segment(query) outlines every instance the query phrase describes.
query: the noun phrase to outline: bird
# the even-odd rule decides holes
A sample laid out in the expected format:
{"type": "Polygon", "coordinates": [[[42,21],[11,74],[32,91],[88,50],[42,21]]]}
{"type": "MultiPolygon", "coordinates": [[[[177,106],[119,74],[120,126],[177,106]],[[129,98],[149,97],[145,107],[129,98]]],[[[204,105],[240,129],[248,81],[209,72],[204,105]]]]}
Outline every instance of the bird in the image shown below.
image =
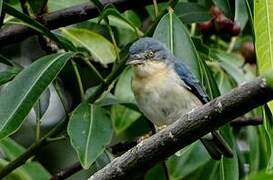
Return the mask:
{"type": "MultiPolygon", "coordinates": [[[[136,103],[139,109],[154,125],[158,130],[161,127],[165,127],[171,124],[178,119],[178,117],[183,115],[193,110],[193,109],[209,102],[209,98],[198,80],[193,74],[185,63],[174,56],[168,48],[163,43],[153,38],[145,37],[137,40],[130,46],[128,60],[126,64],[132,66],[133,71],[133,75],[131,83],[133,93],[135,97],[136,103]]],[[[218,131],[213,131],[200,138],[201,141],[211,158],[215,160],[220,160],[223,156],[226,157],[232,158],[233,154],[232,150],[224,139],[218,131]]]]}

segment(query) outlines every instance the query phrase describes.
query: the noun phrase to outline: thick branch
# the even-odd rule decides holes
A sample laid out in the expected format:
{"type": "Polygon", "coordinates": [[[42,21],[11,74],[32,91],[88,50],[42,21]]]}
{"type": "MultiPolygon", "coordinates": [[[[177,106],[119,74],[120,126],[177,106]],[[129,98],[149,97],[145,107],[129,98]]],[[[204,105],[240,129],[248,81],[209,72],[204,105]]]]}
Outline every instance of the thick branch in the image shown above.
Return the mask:
{"type": "Polygon", "coordinates": [[[151,168],[153,166],[158,162],[163,160],[182,148],[190,144],[209,132],[216,129],[235,118],[244,114],[252,109],[265,103],[273,98],[273,88],[267,83],[265,79],[260,78],[247,83],[225,95],[215,99],[207,104],[192,111],[178,119],[175,123],[167,127],[158,133],[145,140],[119,157],[115,159],[105,167],[89,178],[93,180],[129,179],[139,171],[151,168]]]}
{"type": "MultiPolygon", "coordinates": [[[[81,22],[85,21],[92,18],[96,17],[100,14],[95,7],[95,6],[90,3],[80,5],[76,6],[44,15],[38,18],[41,23],[42,23],[51,30],[81,22]]],[[[14,25],[0,30],[0,47],[5,46],[9,44],[21,41],[35,34],[35,31],[25,26],[19,25],[14,25]]],[[[152,1],[146,0],[139,0],[135,1],[129,0],[102,0],[101,2],[104,4],[111,4],[115,5],[118,10],[123,11],[131,9],[135,9],[140,7],[144,7],[146,5],[152,4],[152,1]]],[[[156,0],[159,2],[163,2],[168,0],[156,0]]]]}

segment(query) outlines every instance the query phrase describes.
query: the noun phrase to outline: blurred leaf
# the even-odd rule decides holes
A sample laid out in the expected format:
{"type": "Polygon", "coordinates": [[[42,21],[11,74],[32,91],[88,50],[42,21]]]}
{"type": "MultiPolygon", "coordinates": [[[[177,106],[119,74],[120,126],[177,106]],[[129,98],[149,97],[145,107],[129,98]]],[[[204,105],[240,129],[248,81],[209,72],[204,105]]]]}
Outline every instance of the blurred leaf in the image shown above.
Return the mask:
{"type": "Polygon", "coordinates": [[[48,0],[48,7],[50,12],[51,12],[67,8],[81,4],[89,2],[89,0],[76,0],[78,1],[72,0],[48,0]]]}
{"type": "MultiPolygon", "coordinates": [[[[3,179],[9,179],[32,180],[38,179],[41,180],[46,180],[50,178],[51,176],[43,166],[36,162],[27,162],[22,166],[18,168],[5,178],[3,179]]],[[[1,152],[3,152],[6,160],[7,158],[9,161],[13,160],[25,152],[25,148],[20,145],[10,138],[5,138],[0,141],[0,146],[1,152]]],[[[7,164],[7,161],[6,161],[2,159],[0,161],[0,169],[5,165],[7,164]]]]}
{"type": "Polygon", "coordinates": [[[91,165],[105,149],[105,147],[111,139],[112,135],[112,123],[106,111],[100,107],[92,104],[82,103],[74,110],[72,114],[69,122],[67,131],[70,137],[72,146],[73,146],[77,153],[80,161],[83,168],[88,169],[91,165]]]}
{"type": "Polygon", "coordinates": [[[115,61],[116,57],[113,44],[101,35],[91,31],[84,29],[68,28],[70,29],[62,29],[62,31],[66,37],[76,44],[85,48],[89,50],[89,51],[94,57],[97,60],[103,64],[106,64],[111,63],[115,61]]]}
{"type": "Polygon", "coordinates": [[[60,53],[42,57],[23,70],[15,77],[13,81],[9,83],[7,87],[1,92],[0,97],[0,120],[1,118],[0,127],[0,139],[1,139],[14,133],[20,126],[41,94],[47,87],[56,77],[61,70],[70,58],[71,59],[75,54],[73,53],[60,53]]]}
{"type": "Polygon", "coordinates": [[[261,162],[260,161],[261,156],[263,156],[262,152],[260,152],[261,147],[262,148],[258,132],[256,127],[248,126],[250,127],[246,127],[247,135],[247,141],[249,145],[249,156],[250,172],[256,172],[260,169],[259,168],[261,162]]]}
{"type": "Polygon", "coordinates": [[[164,163],[158,163],[158,164],[153,167],[153,168],[149,170],[145,176],[145,180],[168,180],[168,179],[165,174],[164,171],[165,171],[164,167],[165,168],[162,164],[164,163]]]}
{"type": "Polygon", "coordinates": [[[14,67],[15,68],[10,68],[4,71],[1,71],[0,74],[0,86],[12,80],[21,70],[20,68],[14,67]]]}
{"type": "Polygon", "coordinates": [[[19,156],[23,153],[24,153],[25,149],[25,148],[20,145],[10,138],[8,137],[3,139],[0,141],[0,145],[1,153],[2,151],[6,159],[10,161],[13,160],[19,156]]]}
{"type": "Polygon", "coordinates": [[[269,173],[265,171],[261,171],[257,173],[253,173],[249,175],[246,179],[249,180],[268,180],[273,179],[273,174],[269,173]]]}
{"type": "Polygon", "coordinates": [[[50,91],[48,87],[41,95],[39,99],[36,103],[34,107],[34,111],[36,112],[36,116],[38,115],[39,120],[44,114],[47,110],[49,106],[50,100],[50,91]]]}
{"type": "MultiPolygon", "coordinates": [[[[115,131],[119,134],[127,128],[141,116],[139,112],[132,110],[129,108],[125,106],[121,105],[114,105],[111,110],[113,123],[115,131]]],[[[116,85],[115,91],[114,94],[119,100],[134,103],[135,101],[133,93],[131,87],[132,69],[128,68],[123,71],[123,72],[120,76],[116,85]]]]}
{"type": "Polygon", "coordinates": [[[0,15],[2,15],[2,8],[3,0],[0,0],[0,15]]]}
{"type": "Polygon", "coordinates": [[[5,65],[13,66],[13,63],[8,59],[0,54],[0,63],[7,64],[5,65]]]}
{"type": "Polygon", "coordinates": [[[234,20],[238,22],[239,22],[241,30],[243,30],[247,23],[248,19],[248,14],[246,5],[245,0],[235,0],[235,15],[234,20]]]}
{"type": "Polygon", "coordinates": [[[199,79],[200,79],[201,75],[199,70],[199,66],[198,61],[199,57],[197,52],[191,39],[189,33],[187,29],[180,20],[175,14],[170,13],[163,16],[160,21],[155,30],[153,37],[154,38],[162,42],[163,43],[171,50],[173,49],[173,53],[177,58],[179,60],[188,65],[188,66],[195,76],[199,79]]]}
{"type": "Polygon", "coordinates": [[[128,10],[124,12],[123,15],[124,17],[136,27],[140,27],[142,26],[142,22],[140,18],[137,13],[136,13],[132,10],[128,10]]]}
{"type": "MultiPolygon", "coordinates": [[[[16,22],[19,24],[25,25],[35,30],[45,36],[57,43],[59,46],[64,48],[65,49],[69,50],[69,47],[66,46],[66,44],[62,43],[63,42],[52,33],[43,25],[37,21],[22,13],[4,2],[3,5],[3,11],[4,11],[9,14],[17,18],[23,22],[16,22]]],[[[16,21],[12,22],[15,23],[15,22],[16,21]]]]}
{"type": "Polygon", "coordinates": [[[215,4],[217,6],[222,10],[227,17],[232,18],[232,11],[229,0],[212,0],[215,4]]]}
{"type": "Polygon", "coordinates": [[[197,3],[193,3],[189,2],[185,3],[183,2],[181,2],[177,4],[175,8],[175,13],[183,22],[188,24],[193,23],[207,21],[213,18],[212,17],[212,16],[208,9],[202,6],[197,3]]]}
{"type": "Polygon", "coordinates": [[[267,166],[266,170],[272,173],[273,171],[273,117],[271,112],[269,108],[265,105],[263,109],[263,112],[264,126],[269,139],[268,143],[267,141],[267,145],[269,148],[267,153],[271,156],[269,157],[267,166]]]}
{"type": "Polygon", "coordinates": [[[39,14],[41,13],[42,9],[46,4],[48,1],[49,0],[28,0],[28,2],[31,8],[33,13],[35,14],[39,14]]]}
{"type": "Polygon", "coordinates": [[[235,80],[238,85],[239,85],[247,81],[249,79],[246,79],[245,74],[242,68],[243,64],[244,64],[244,60],[243,58],[231,53],[228,53],[224,51],[218,50],[214,49],[216,50],[211,50],[211,54],[212,58],[218,61],[223,69],[235,80]]]}
{"type": "Polygon", "coordinates": [[[198,141],[186,147],[180,152],[179,156],[175,155],[171,156],[167,162],[170,176],[174,178],[175,179],[182,179],[192,173],[196,171],[196,170],[204,165],[209,162],[210,158],[208,154],[202,144],[198,141]]]}
{"type": "MultiPolygon", "coordinates": [[[[273,20],[272,22],[273,16],[273,1],[255,0],[254,3],[254,17],[255,39],[255,43],[259,73],[263,74],[273,69],[273,20]]],[[[271,100],[268,104],[271,111],[273,112],[273,103],[271,100]]]]}

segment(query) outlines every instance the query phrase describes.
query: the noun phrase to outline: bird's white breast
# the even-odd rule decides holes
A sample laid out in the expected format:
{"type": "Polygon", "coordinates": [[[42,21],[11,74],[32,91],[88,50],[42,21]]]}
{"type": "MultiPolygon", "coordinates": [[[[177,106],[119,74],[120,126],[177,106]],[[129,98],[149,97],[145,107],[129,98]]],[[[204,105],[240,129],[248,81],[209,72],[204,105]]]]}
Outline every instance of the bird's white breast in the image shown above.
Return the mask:
{"type": "Polygon", "coordinates": [[[153,72],[146,76],[140,76],[135,72],[132,82],[132,88],[139,108],[149,120],[150,120],[157,126],[167,125],[171,123],[176,119],[178,114],[184,114],[201,104],[197,97],[192,94],[180,78],[173,69],[165,67],[158,66],[158,71],[155,70],[155,67],[153,67],[153,72]]]}

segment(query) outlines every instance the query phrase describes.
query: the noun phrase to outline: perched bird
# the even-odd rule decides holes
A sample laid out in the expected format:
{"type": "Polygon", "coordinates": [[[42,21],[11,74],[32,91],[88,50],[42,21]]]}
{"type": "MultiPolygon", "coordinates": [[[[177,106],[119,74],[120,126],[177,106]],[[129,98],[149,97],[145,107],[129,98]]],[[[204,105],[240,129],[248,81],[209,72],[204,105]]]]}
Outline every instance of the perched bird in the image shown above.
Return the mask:
{"type": "MultiPolygon", "coordinates": [[[[132,44],[129,50],[129,58],[127,64],[132,65],[134,74],[132,81],[132,87],[137,104],[139,108],[143,113],[156,127],[160,127],[168,125],[172,123],[180,116],[209,101],[209,98],[195,77],[190,71],[187,66],[180,61],[160,42],[152,38],[142,38],[132,44]]],[[[222,155],[226,157],[232,157],[233,155],[231,149],[217,131],[214,131],[202,137],[201,140],[211,157],[216,160],[221,159],[222,155]]]]}

